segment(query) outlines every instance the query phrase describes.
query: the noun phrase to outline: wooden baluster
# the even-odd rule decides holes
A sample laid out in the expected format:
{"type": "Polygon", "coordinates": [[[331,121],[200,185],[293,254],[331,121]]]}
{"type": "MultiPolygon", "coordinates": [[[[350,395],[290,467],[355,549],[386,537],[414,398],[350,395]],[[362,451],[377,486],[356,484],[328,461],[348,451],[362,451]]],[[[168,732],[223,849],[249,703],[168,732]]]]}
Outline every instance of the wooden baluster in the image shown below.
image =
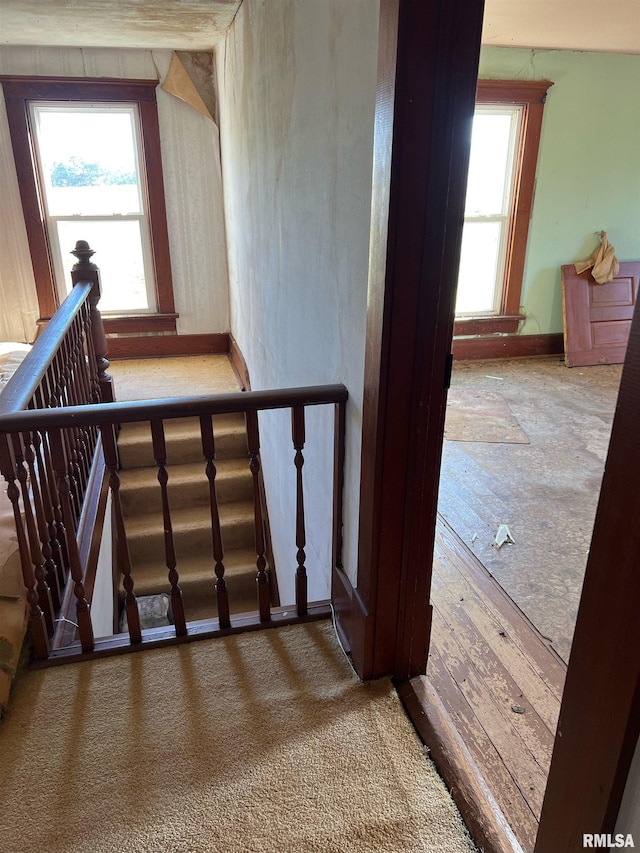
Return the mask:
{"type": "Polygon", "coordinates": [[[304,460],[302,452],[305,442],[305,417],[304,406],[292,407],[292,438],[295,451],[294,463],[296,468],[296,529],[297,565],[295,581],[297,614],[301,616],[306,615],[308,611],[307,604],[307,577],[305,564],[306,556],[304,548],[306,544],[304,503],[302,469],[304,464],[304,460]]]}
{"type": "MultiPolygon", "coordinates": [[[[69,338],[73,331],[73,325],[72,328],[62,343],[61,348],[66,353],[65,362],[65,386],[66,404],[72,406],[78,405],[74,373],[74,362],[76,357],[75,342],[69,338]]],[[[81,428],[75,427],[71,430],[72,442],[72,454],[79,486],[79,498],[81,507],[88,478],[88,470],[86,466],[86,455],[82,446],[81,428]]]]}
{"type": "Polygon", "coordinates": [[[203,453],[206,460],[206,474],[209,484],[213,554],[215,565],[217,606],[219,623],[221,628],[227,628],[231,626],[229,607],[228,592],[225,578],[224,555],[216,490],[215,446],[212,419],[210,415],[201,415],[200,420],[200,425],[203,453]]]}
{"type": "MultiPolygon", "coordinates": [[[[73,475],[76,481],[76,487],[75,491],[78,521],[83,500],[88,474],[82,466],[82,457],[80,437],[80,429],[74,426],[67,430],[69,443],[68,447],[73,468],[73,475]]],[[[62,370],[63,384],[64,405],[69,406],[76,405],[73,377],[73,344],[68,333],[61,343],[59,351],[63,359],[63,366],[62,370]]]]}
{"type": "MultiPolygon", "coordinates": [[[[92,381],[91,366],[91,359],[89,346],[90,340],[90,322],[89,307],[86,301],[82,308],[80,317],[81,327],[81,339],[80,370],[82,385],[82,394],[83,402],[87,404],[100,402],[99,387],[96,373],[95,389],[92,381]]],[[[97,426],[88,427],[90,457],[92,461],[96,449],[98,432],[97,426]]],[[[95,360],[93,366],[95,373],[95,360]]]]}
{"type": "Polygon", "coordinates": [[[102,402],[99,378],[97,368],[97,357],[95,353],[94,344],[91,329],[91,320],[88,305],[87,308],[87,313],[84,318],[85,330],[85,339],[87,350],[87,368],[91,392],[91,402],[96,404],[102,402]]]}
{"type": "MultiPolygon", "coordinates": [[[[70,388],[72,405],[81,405],[86,402],[82,388],[81,361],[84,357],[81,318],[77,315],[73,322],[73,338],[71,362],[71,384],[70,388]]],[[[78,451],[80,464],[83,475],[83,500],[86,491],[92,459],[89,450],[91,444],[87,427],[77,427],[76,432],[76,446],[78,451]]]]}
{"type": "MultiPolygon", "coordinates": [[[[76,598],[76,615],[82,651],[86,653],[92,652],[94,648],[94,638],[89,605],[86,599],[83,582],[83,573],[75,533],[71,532],[67,539],[71,575],[74,583],[74,594],[76,598]]],[[[63,516],[67,529],[73,531],[73,512],[71,502],[69,478],[63,435],[61,429],[52,429],[49,433],[53,465],[56,475],[57,489],[61,504],[63,516]]]]}
{"type": "MultiPolygon", "coordinates": [[[[68,429],[63,429],[62,434],[67,462],[67,471],[70,486],[69,497],[71,504],[71,513],[70,518],[73,523],[71,529],[75,533],[79,516],[78,501],[78,486],[75,474],[75,468],[72,458],[70,435],[68,429]]],[[[50,407],[64,407],[66,403],[62,358],[62,353],[58,349],[51,363],[51,376],[52,382],[50,400],[50,407]]],[[[67,527],[70,522],[66,521],[67,527]]]]}
{"type": "Polygon", "coordinates": [[[101,398],[102,402],[112,402],[116,399],[111,376],[106,372],[109,366],[109,362],[107,358],[108,348],[101,315],[97,307],[101,294],[99,268],[91,262],[91,257],[95,254],[86,241],[77,241],[75,248],[72,253],[79,261],[72,267],[71,278],[74,285],[78,282],[85,281],[91,281],[93,285],[88,301],[90,306],[91,334],[101,398]]]}
{"type": "Polygon", "coordinates": [[[123,577],[123,586],[125,590],[125,608],[130,639],[131,643],[140,643],[142,638],[138,606],[136,597],[134,593],[134,584],[131,567],[131,559],[126,535],[126,531],[120,495],[120,479],[118,473],[118,458],[114,427],[107,425],[102,430],[102,439],[105,464],[109,473],[109,485],[111,490],[114,515],[116,527],[116,549],[118,568],[123,577]]]}
{"type": "MultiPolygon", "coordinates": [[[[52,553],[52,559],[56,567],[57,579],[57,587],[61,594],[66,579],[67,565],[65,556],[66,552],[58,538],[58,529],[55,519],[52,496],[55,485],[51,481],[51,474],[45,462],[42,448],[43,441],[39,431],[33,431],[32,440],[35,456],[35,461],[37,468],[44,515],[47,527],[47,533],[52,553]]],[[[54,587],[52,582],[48,581],[53,591],[54,587]]]]}
{"type": "MultiPolygon", "coordinates": [[[[51,536],[60,543],[64,576],[61,582],[61,586],[65,584],[70,568],[70,563],[67,545],[67,534],[62,514],[62,509],[57,489],[56,477],[54,471],[49,438],[46,432],[42,432],[42,439],[43,454],[49,486],[50,498],[53,513],[53,521],[54,529],[51,536]]],[[[48,371],[43,381],[43,394],[49,402],[49,407],[53,406],[54,397],[55,377],[53,373],[48,371]]]]}
{"type": "Polygon", "coordinates": [[[16,477],[20,485],[30,553],[33,566],[40,608],[43,612],[48,632],[52,635],[54,627],[54,611],[50,589],[46,581],[46,573],[31,501],[27,470],[25,466],[25,458],[21,438],[18,434],[13,434],[12,438],[14,454],[16,465],[16,477]]]}
{"type": "MultiPolygon", "coordinates": [[[[82,503],[82,481],[76,446],[76,428],[64,428],[63,433],[64,437],[70,487],[70,495],[74,521],[74,530],[77,530],[77,525],[79,520],[82,503]]],[[[69,341],[66,335],[62,340],[56,355],[58,363],[58,375],[57,396],[60,406],[65,407],[73,404],[70,398],[70,378],[69,367],[70,363],[69,350],[69,341]]]]}
{"type": "Polygon", "coordinates": [[[176,567],[176,556],[167,486],[169,477],[166,465],[166,444],[162,420],[153,419],[151,423],[151,429],[154,457],[158,466],[158,480],[161,490],[164,532],[164,540],[166,563],[168,571],[168,578],[171,585],[171,600],[176,636],[185,636],[187,631],[182,593],[179,583],[179,577],[176,567]]]}
{"type": "Polygon", "coordinates": [[[34,650],[35,657],[39,659],[46,659],[49,655],[49,643],[45,618],[39,604],[39,597],[36,588],[36,579],[34,574],[30,556],[29,547],[25,534],[19,502],[20,490],[16,484],[15,471],[15,463],[11,452],[10,437],[5,434],[0,434],[0,468],[7,484],[7,495],[12,506],[17,537],[24,585],[27,591],[27,600],[29,607],[29,631],[34,650]]]}
{"type": "Polygon", "coordinates": [[[30,484],[35,510],[35,516],[44,564],[46,584],[50,591],[54,612],[58,613],[61,603],[61,588],[59,582],[59,571],[54,559],[52,546],[46,516],[44,504],[46,483],[40,480],[40,471],[36,469],[36,455],[33,447],[40,438],[35,431],[32,436],[27,433],[23,434],[24,448],[24,457],[28,467],[30,484]]]}
{"type": "Polygon", "coordinates": [[[270,596],[269,581],[266,569],[263,514],[259,479],[260,465],[259,448],[260,450],[258,423],[258,415],[256,411],[246,411],[246,420],[248,447],[250,458],[250,468],[253,478],[254,506],[254,521],[257,562],[257,573],[256,580],[257,584],[260,621],[265,622],[271,620],[270,607],[270,596]]]}
{"type": "Polygon", "coordinates": [[[342,557],[343,547],[343,503],[344,481],[345,440],[346,418],[346,406],[345,402],[334,403],[334,467],[333,500],[333,521],[332,554],[333,566],[343,570],[343,561],[342,557]]]}

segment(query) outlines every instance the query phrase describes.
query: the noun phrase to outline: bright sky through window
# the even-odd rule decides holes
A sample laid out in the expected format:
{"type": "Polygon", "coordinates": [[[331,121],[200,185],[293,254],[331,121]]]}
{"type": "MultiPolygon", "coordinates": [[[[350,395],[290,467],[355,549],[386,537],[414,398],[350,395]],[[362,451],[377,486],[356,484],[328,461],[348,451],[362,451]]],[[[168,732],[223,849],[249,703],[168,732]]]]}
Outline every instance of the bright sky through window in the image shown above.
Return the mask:
{"type": "Polygon", "coordinates": [[[509,109],[490,107],[477,107],[474,117],[459,275],[456,308],[456,316],[486,315],[499,312],[509,227],[509,220],[513,187],[514,156],[520,112],[518,108],[509,109]]]}

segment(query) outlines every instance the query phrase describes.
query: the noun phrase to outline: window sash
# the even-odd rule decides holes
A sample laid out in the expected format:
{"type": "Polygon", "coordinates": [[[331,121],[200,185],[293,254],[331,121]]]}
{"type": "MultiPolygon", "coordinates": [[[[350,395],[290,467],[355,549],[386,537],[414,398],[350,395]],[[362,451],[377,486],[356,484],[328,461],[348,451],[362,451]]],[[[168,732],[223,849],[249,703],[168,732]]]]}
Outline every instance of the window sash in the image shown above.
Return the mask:
{"type": "MultiPolygon", "coordinates": [[[[100,265],[103,297],[100,307],[101,313],[107,317],[111,315],[134,314],[141,315],[154,313],[156,309],[154,302],[153,281],[147,271],[152,268],[152,257],[147,216],[141,214],[117,215],[107,216],[53,216],[48,218],[49,233],[53,236],[50,242],[60,299],[63,300],[71,289],[70,264],[64,262],[65,253],[70,253],[71,249],[60,244],[58,223],[67,222],[92,223],[118,223],[133,222],[138,223],[138,231],[140,239],[140,249],[144,278],[145,307],[128,307],[124,304],[120,307],[107,307],[109,303],[107,295],[115,277],[110,281],[105,275],[109,269],[109,259],[104,257],[100,265]]],[[[123,268],[125,274],[131,271],[125,264],[123,268]]],[[[78,231],[78,239],[85,239],[78,231]]],[[[95,241],[89,240],[90,246],[95,241]]]]}
{"type": "MultiPolygon", "coordinates": [[[[505,107],[477,105],[473,118],[480,116],[510,116],[510,123],[506,151],[499,173],[502,181],[501,204],[498,212],[483,214],[464,214],[464,224],[497,222],[500,226],[492,298],[486,300],[486,307],[478,310],[465,310],[460,298],[464,297],[465,291],[461,286],[460,295],[456,302],[455,317],[462,318],[497,315],[502,311],[509,242],[514,196],[517,184],[516,156],[522,121],[522,107],[518,106],[505,107]]],[[[464,257],[465,251],[464,244],[461,251],[464,257]]],[[[468,272],[461,267],[461,273],[468,272]]],[[[474,150],[472,141],[472,158],[474,150]]],[[[463,229],[463,243],[465,233],[463,229]]]]}
{"type": "MultiPolygon", "coordinates": [[[[32,153],[33,146],[29,124],[28,103],[33,100],[43,101],[105,103],[136,103],[140,120],[141,141],[148,194],[148,211],[151,233],[153,283],[157,313],[131,317],[126,327],[128,332],[176,331],[176,319],[171,270],[158,115],[156,100],[157,80],[146,80],[0,75],[22,205],[32,264],[41,320],[45,321],[53,316],[59,304],[54,278],[53,260],[42,212],[42,204],[37,186],[32,153]]],[[[123,328],[119,317],[106,317],[105,330],[117,332],[123,328]]]]}
{"type": "MultiPolygon", "coordinates": [[[[58,102],[34,100],[28,102],[29,116],[34,143],[36,177],[40,190],[53,264],[55,284],[59,300],[63,301],[71,288],[68,266],[63,259],[73,246],[61,246],[59,222],[138,222],[138,232],[140,239],[140,255],[144,280],[145,305],[133,308],[126,305],[126,301],[108,308],[109,301],[104,299],[100,311],[106,315],[155,313],[157,309],[153,276],[153,265],[150,236],[150,225],[146,203],[147,194],[145,173],[141,148],[141,133],[138,110],[136,103],[116,102],[112,103],[79,101],[62,104],[58,102]],[[40,120],[41,114],[56,112],[62,114],[92,115],[99,114],[107,115],[112,111],[116,114],[128,114],[131,119],[131,124],[138,213],[80,213],[64,215],[51,214],[51,188],[43,160],[44,134],[40,120]]],[[[112,281],[109,281],[108,262],[105,266],[103,255],[102,285],[103,289],[114,291],[117,286],[117,272],[113,270],[112,281]]],[[[78,239],[85,239],[86,235],[78,232],[78,239]]],[[[124,268],[124,276],[130,272],[124,268]]]]}
{"type": "Polygon", "coordinates": [[[516,149],[514,178],[517,188],[514,200],[507,251],[502,302],[499,314],[462,318],[455,320],[454,335],[472,335],[516,332],[520,322],[525,317],[521,313],[522,288],[527,244],[534,194],[536,169],[545,101],[552,82],[548,80],[492,80],[478,80],[476,105],[504,107],[519,106],[522,110],[519,136],[516,149]]]}

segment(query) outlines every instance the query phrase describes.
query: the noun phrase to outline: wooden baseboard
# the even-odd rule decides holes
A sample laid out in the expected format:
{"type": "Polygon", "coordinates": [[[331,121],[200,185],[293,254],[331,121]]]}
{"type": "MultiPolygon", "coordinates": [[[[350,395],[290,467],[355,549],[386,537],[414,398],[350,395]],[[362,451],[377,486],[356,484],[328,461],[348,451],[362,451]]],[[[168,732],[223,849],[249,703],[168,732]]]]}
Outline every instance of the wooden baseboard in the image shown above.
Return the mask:
{"type": "Polygon", "coordinates": [[[223,333],[212,334],[135,336],[119,337],[109,337],[107,340],[109,360],[132,358],[149,358],[212,354],[229,354],[229,333],[223,333]]]}
{"type": "Polygon", "coordinates": [[[145,629],[142,643],[131,643],[128,634],[122,633],[108,637],[96,637],[93,652],[83,653],[79,642],[74,642],[63,648],[54,648],[47,659],[32,659],[28,667],[34,670],[76,662],[139,652],[147,649],[160,648],[244,633],[313,622],[331,618],[330,601],[309,602],[307,615],[298,616],[294,607],[288,606],[272,608],[270,621],[262,622],[257,611],[232,616],[232,625],[228,628],[220,628],[218,618],[197,621],[188,623],[188,634],[176,637],[175,626],[145,629]]]}
{"type": "Polygon", "coordinates": [[[351,583],[344,572],[334,566],[332,574],[331,600],[334,607],[336,629],[341,643],[347,653],[351,653],[352,619],[352,610],[353,588],[351,583]]]}
{"type": "Polygon", "coordinates": [[[379,677],[379,673],[374,671],[372,655],[367,650],[373,650],[373,641],[372,637],[373,621],[357,588],[355,588],[343,570],[334,566],[332,572],[331,600],[334,608],[335,624],[341,644],[350,657],[354,668],[360,678],[366,680],[379,677]]]}
{"type": "Polygon", "coordinates": [[[396,685],[398,693],[419,735],[429,749],[430,755],[444,780],[476,845],[486,853],[523,853],[522,848],[498,805],[491,794],[483,777],[459,734],[453,721],[425,675],[396,685]]]}
{"type": "Polygon", "coordinates": [[[453,338],[453,351],[454,359],[458,361],[505,358],[519,358],[541,356],[561,355],[564,351],[564,340],[561,333],[552,334],[524,335],[505,335],[468,338],[453,338]]]}
{"type": "Polygon", "coordinates": [[[250,391],[251,389],[249,374],[246,362],[238,344],[233,335],[229,334],[229,354],[231,362],[240,384],[243,390],[250,391]]]}

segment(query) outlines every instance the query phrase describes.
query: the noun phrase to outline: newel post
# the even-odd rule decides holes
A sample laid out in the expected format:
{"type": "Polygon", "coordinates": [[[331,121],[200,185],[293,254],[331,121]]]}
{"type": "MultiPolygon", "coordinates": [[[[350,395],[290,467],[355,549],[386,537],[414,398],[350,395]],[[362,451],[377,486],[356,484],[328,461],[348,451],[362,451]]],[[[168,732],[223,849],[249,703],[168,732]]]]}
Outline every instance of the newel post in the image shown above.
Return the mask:
{"type": "Polygon", "coordinates": [[[90,261],[94,252],[85,240],[79,240],[71,253],[78,259],[71,271],[71,278],[73,286],[79,282],[92,282],[92,289],[89,296],[91,333],[102,402],[113,402],[115,398],[112,377],[106,372],[110,364],[107,358],[108,347],[102,318],[97,306],[101,297],[100,276],[98,267],[90,261]]]}

